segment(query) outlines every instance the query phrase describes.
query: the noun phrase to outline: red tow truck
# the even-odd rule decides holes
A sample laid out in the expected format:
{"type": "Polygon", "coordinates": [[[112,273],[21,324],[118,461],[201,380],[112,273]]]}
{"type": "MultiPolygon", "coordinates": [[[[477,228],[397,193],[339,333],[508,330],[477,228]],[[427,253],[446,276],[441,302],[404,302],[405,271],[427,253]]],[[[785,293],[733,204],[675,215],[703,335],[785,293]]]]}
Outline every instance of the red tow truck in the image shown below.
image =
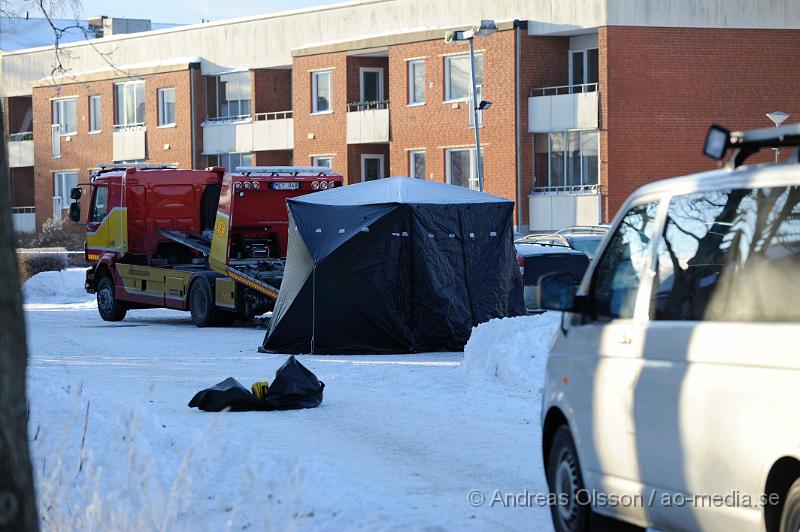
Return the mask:
{"type": "MultiPolygon", "coordinates": [[[[236,320],[247,320],[272,309],[283,277],[288,236],[287,198],[341,186],[343,177],[323,167],[239,167],[232,174],[218,167],[201,170],[187,170],[164,166],[135,166],[103,165],[86,186],[90,187],[85,253],[88,264],[85,285],[87,292],[96,294],[99,314],[106,321],[122,321],[129,309],[162,308],[190,311],[194,324],[200,327],[229,324],[236,320]]],[[[82,189],[78,187],[72,190],[71,220],[80,221],[82,189]]]]}

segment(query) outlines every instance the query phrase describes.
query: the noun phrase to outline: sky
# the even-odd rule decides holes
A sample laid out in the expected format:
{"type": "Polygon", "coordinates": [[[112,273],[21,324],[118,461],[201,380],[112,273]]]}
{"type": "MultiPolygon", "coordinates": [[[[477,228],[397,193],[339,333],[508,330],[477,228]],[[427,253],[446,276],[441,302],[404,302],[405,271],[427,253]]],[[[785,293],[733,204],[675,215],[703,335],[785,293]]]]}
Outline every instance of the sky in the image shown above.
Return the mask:
{"type": "MultiPolygon", "coordinates": [[[[78,0],[81,7],[80,18],[104,15],[115,17],[140,18],[149,19],[154,22],[177,23],[191,24],[200,22],[204,19],[213,21],[261,14],[342,2],[342,0],[134,0],[78,0]]],[[[39,16],[35,10],[32,0],[11,0],[7,3],[22,17],[28,10],[31,17],[39,16]]],[[[65,18],[72,18],[71,10],[68,6],[63,12],[56,15],[65,18]]],[[[60,1],[55,0],[46,1],[63,4],[77,1],[73,0],[60,1]]]]}

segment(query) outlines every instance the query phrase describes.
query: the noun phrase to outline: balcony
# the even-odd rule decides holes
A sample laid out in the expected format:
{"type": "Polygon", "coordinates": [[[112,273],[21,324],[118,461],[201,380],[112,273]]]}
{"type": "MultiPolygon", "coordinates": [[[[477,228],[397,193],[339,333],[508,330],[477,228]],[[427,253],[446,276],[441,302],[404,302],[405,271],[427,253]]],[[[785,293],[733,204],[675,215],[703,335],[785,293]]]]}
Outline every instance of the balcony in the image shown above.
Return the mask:
{"type": "Polygon", "coordinates": [[[568,226],[583,225],[595,225],[601,223],[602,217],[602,206],[600,190],[598,185],[581,185],[577,186],[547,187],[534,189],[529,196],[529,231],[554,231],[568,226]]]}
{"type": "Polygon", "coordinates": [[[579,85],[569,85],[531,89],[529,96],[529,127],[528,131],[534,133],[580,129],[597,129],[599,120],[598,105],[599,100],[598,83],[579,85]]]}
{"type": "Polygon", "coordinates": [[[23,132],[19,133],[9,134],[8,151],[9,168],[13,168],[34,166],[34,153],[33,136],[32,132],[23,132]]]}
{"type": "Polygon", "coordinates": [[[232,153],[278,150],[292,150],[294,137],[293,116],[292,110],[283,112],[261,113],[250,116],[214,118],[207,118],[203,123],[203,152],[207,154],[232,153]]]}
{"type": "Polygon", "coordinates": [[[144,124],[133,124],[129,125],[114,125],[113,134],[113,161],[133,161],[146,159],[146,128],[144,124]]]}
{"type": "Polygon", "coordinates": [[[35,207],[32,206],[28,207],[12,207],[12,223],[15,232],[19,234],[30,234],[36,232],[36,222],[35,207]]]}
{"type": "Polygon", "coordinates": [[[389,100],[380,100],[373,102],[353,102],[347,105],[347,144],[375,143],[388,143],[390,139],[389,112],[389,100]]]}

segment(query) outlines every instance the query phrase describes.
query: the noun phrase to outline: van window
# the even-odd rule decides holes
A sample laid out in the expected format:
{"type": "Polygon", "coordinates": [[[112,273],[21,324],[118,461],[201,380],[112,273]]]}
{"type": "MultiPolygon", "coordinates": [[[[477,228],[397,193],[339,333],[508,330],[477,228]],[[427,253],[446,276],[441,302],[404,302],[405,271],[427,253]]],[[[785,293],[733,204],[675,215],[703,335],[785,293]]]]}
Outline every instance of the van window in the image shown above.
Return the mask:
{"type": "Polygon", "coordinates": [[[104,187],[97,187],[95,193],[91,211],[91,222],[101,222],[106,216],[108,208],[108,188],[103,186],[104,187]]]}
{"type": "Polygon", "coordinates": [[[660,320],[783,321],[800,321],[800,244],[800,186],[754,189],[731,189],[697,193],[673,198],[670,203],[663,238],[659,244],[657,271],[650,307],[650,318],[660,320]]]}
{"type": "Polygon", "coordinates": [[[652,244],[657,203],[650,203],[634,207],[628,211],[609,242],[595,269],[590,299],[593,313],[596,318],[632,318],[639,285],[647,264],[647,260],[652,244]]]}

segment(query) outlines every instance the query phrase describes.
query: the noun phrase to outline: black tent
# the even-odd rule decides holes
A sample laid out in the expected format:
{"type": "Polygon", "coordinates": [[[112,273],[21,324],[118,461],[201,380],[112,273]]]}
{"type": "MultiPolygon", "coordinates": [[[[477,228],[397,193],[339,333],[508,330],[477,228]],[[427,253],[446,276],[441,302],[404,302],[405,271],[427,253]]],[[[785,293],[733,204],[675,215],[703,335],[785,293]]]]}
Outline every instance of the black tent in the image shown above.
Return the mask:
{"type": "Polygon", "coordinates": [[[289,199],[289,240],[286,270],[262,350],[286,353],[396,353],[453,350],[462,350],[473,326],[490,319],[524,313],[520,276],[513,244],[512,201],[457,186],[404,177],[392,177],[289,199]]]}

